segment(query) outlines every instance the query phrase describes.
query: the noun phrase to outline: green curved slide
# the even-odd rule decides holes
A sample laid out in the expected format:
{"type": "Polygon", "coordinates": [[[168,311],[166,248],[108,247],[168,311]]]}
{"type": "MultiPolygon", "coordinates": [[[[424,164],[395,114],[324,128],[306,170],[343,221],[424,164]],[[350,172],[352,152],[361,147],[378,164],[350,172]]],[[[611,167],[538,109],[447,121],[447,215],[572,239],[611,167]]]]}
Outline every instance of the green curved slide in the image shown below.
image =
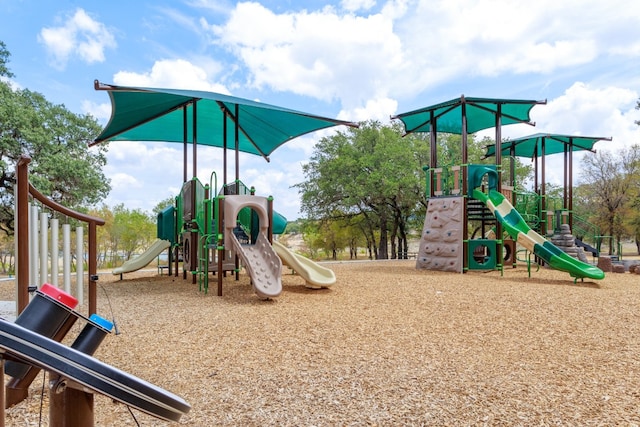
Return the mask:
{"type": "Polygon", "coordinates": [[[491,188],[487,194],[477,189],[473,189],[473,197],[483,202],[493,213],[505,228],[509,235],[518,243],[546,262],[554,269],[567,272],[574,278],[588,278],[600,280],[606,277],[601,269],[573,258],[530,228],[519,213],[500,192],[491,188]]]}

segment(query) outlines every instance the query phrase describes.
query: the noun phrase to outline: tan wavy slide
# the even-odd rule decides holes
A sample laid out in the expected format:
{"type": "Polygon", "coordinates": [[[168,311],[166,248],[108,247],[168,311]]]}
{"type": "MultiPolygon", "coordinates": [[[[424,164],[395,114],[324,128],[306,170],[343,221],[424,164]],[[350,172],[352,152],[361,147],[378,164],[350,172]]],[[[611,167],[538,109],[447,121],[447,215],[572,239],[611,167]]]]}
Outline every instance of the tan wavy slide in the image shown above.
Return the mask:
{"type": "Polygon", "coordinates": [[[331,269],[324,267],[305,257],[293,252],[275,240],[271,244],[284,264],[288,266],[301,276],[306,282],[305,286],[313,289],[328,288],[336,282],[335,274],[331,269]]]}

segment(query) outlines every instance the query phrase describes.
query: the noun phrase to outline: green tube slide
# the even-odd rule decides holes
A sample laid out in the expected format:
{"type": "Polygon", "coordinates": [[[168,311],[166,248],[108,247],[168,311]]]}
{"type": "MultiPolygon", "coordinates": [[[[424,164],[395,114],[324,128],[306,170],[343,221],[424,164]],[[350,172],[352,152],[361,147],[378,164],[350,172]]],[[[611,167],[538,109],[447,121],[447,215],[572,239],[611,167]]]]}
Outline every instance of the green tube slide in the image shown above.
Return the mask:
{"type": "Polygon", "coordinates": [[[601,269],[573,258],[530,228],[519,213],[502,194],[494,189],[490,189],[487,194],[477,189],[473,189],[473,197],[483,202],[493,213],[511,237],[518,243],[546,262],[554,269],[567,272],[573,277],[577,279],[587,278],[600,280],[606,277],[601,269]]]}

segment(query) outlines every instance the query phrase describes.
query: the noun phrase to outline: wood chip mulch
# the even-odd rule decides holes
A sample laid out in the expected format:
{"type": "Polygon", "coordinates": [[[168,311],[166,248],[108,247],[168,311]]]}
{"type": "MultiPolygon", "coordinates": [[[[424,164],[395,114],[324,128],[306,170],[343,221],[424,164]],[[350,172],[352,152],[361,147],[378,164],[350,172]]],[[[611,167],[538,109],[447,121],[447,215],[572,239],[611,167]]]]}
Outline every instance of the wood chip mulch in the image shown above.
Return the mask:
{"type": "MultiPolygon", "coordinates": [[[[633,274],[608,274],[604,280],[573,283],[568,274],[544,269],[528,275],[525,267],[496,272],[447,273],[415,270],[415,261],[344,262],[325,264],[336,272],[337,282],[331,289],[313,290],[305,288],[303,278],[283,272],[283,294],[274,300],[259,300],[245,276],[225,278],[223,297],[215,296],[215,276],[206,295],[189,278],[158,276],[154,270],[127,274],[122,282],[109,273],[99,276],[98,313],[116,321],[120,334],[107,336],[95,357],[183,397],[193,408],[178,424],[161,421],[133,409],[135,421],[125,406],[101,396],[95,398],[95,426],[161,426],[278,426],[563,425],[640,425],[640,276],[633,274]]],[[[49,425],[46,392],[42,420],[38,425],[43,378],[41,374],[32,384],[28,400],[6,411],[8,426],[49,425]]],[[[13,286],[1,284],[0,299],[11,298],[13,286]]],[[[78,324],[69,335],[76,336],[82,326],[78,324]]]]}

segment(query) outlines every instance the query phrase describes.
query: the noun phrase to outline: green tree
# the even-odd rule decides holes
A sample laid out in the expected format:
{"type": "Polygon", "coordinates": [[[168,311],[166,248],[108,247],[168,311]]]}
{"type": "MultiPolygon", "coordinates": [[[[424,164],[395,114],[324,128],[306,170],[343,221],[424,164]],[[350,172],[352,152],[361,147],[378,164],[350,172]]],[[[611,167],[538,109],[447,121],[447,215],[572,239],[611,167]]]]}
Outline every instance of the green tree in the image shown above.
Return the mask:
{"type": "Polygon", "coordinates": [[[174,206],[175,202],[175,198],[174,197],[170,197],[168,198],[163,200],[156,204],[156,205],[153,209],[152,213],[156,218],[158,214],[162,213],[165,209],[169,207],[174,206]]]}
{"type": "MultiPolygon", "coordinates": [[[[382,126],[378,121],[361,122],[360,128],[338,133],[320,140],[309,162],[302,167],[307,181],[297,185],[302,196],[302,209],[310,218],[336,221],[354,217],[361,218],[360,225],[368,243],[371,256],[380,259],[388,258],[389,230],[393,237],[406,238],[406,221],[423,201],[424,196],[422,167],[428,160],[428,147],[422,135],[409,135],[403,138],[400,125],[382,126]]],[[[406,240],[401,244],[406,248],[406,240]]]]}
{"type": "Polygon", "coordinates": [[[296,219],[298,220],[288,222],[286,228],[286,233],[291,235],[300,233],[304,224],[302,219],[296,219]]]}
{"type": "MultiPolygon", "coordinates": [[[[638,195],[638,178],[640,174],[640,145],[634,145],[630,148],[620,150],[616,155],[607,151],[599,151],[593,155],[583,157],[582,163],[583,167],[581,176],[583,189],[581,202],[587,204],[590,210],[592,221],[602,228],[613,239],[619,242],[626,231],[624,226],[626,210],[638,195]]],[[[610,244],[608,253],[612,254],[614,245],[610,244]]]]}
{"type": "Polygon", "coordinates": [[[304,220],[302,227],[302,231],[303,241],[305,245],[308,252],[307,255],[312,259],[317,259],[319,250],[323,245],[320,229],[320,222],[313,220],[304,220]]]}
{"type": "MultiPolygon", "coordinates": [[[[8,83],[0,80],[0,228],[7,234],[13,234],[13,217],[15,173],[16,164],[21,155],[29,155],[32,159],[30,166],[30,180],[38,190],[60,204],[76,209],[82,206],[94,205],[101,201],[110,191],[109,182],[101,171],[106,162],[106,147],[87,148],[87,143],[95,138],[101,129],[94,117],[86,115],[77,115],[71,112],[63,105],[55,105],[48,101],[41,94],[27,90],[13,90],[8,83]]],[[[11,75],[6,66],[9,54],[2,43],[0,49],[0,74],[7,76],[11,75]]]]}
{"type": "Polygon", "coordinates": [[[117,242],[117,246],[113,249],[117,252],[123,251],[125,260],[129,260],[132,255],[142,250],[146,250],[156,236],[156,224],[155,219],[138,209],[132,210],[126,209],[122,203],[113,208],[113,227],[111,232],[113,241],[117,242]]]}
{"type": "Polygon", "coordinates": [[[2,274],[13,273],[15,272],[15,246],[14,239],[10,238],[5,235],[0,235],[0,271],[2,274]]]}
{"type": "Polygon", "coordinates": [[[89,213],[90,215],[101,218],[105,220],[105,225],[97,228],[97,238],[98,264],[98,268],[113,267],[118,262],[117,247],[117,240],[113,237],[114,219],[114,213],[108,206],[103,204],[99,209],[92,209],[89,213]]]}
{"type": "Polygon", "coordinates": [[[0,77],[4,77],[11,78],[15,76],[13,74],[8,67],[10,53],[6,47],[5,43],[2,41],[0,41],[0,77]]]}

